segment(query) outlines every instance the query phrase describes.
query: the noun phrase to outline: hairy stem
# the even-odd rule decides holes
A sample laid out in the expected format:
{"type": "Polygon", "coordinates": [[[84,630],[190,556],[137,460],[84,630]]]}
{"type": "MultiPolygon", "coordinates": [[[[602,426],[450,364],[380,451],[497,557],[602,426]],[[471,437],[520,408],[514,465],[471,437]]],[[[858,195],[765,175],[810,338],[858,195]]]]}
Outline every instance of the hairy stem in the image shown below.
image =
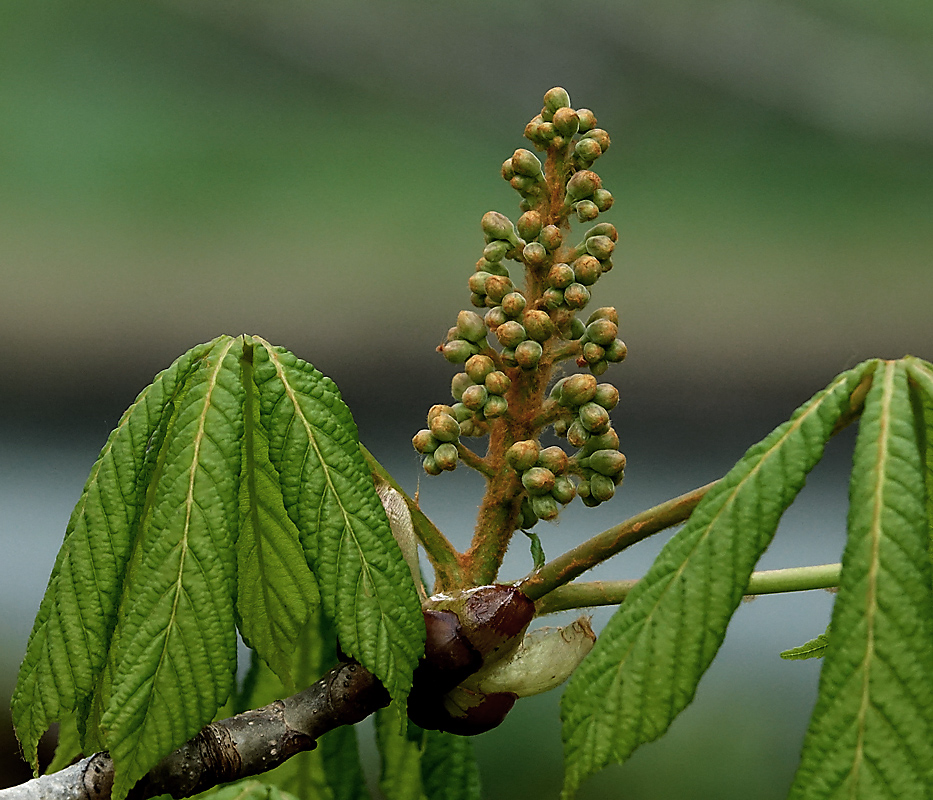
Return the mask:
{"type": "Polygon", "coordinates": [[[632,545],[662,530],[684,522],[690,515],[705,495],[718,482],[713,482],[640,513],[597,535],[544,565],[518,584],[522,591],[533,600],[537,600],[560,586],[568,583],[581,574],[632,545]]]}
{"type": "MultiPolygon", "coordinates": [[[[544,615],[572,609],[606,605],[621,604],[639,581],[640,580],[599,581],[560,586],[539,600],[536,605],[536,615],[544,615]]],[[[842,564],[836,563],[756,572],[751,575],[746,594],[750,596],[831,588],[838,586],[842,564]]]]}

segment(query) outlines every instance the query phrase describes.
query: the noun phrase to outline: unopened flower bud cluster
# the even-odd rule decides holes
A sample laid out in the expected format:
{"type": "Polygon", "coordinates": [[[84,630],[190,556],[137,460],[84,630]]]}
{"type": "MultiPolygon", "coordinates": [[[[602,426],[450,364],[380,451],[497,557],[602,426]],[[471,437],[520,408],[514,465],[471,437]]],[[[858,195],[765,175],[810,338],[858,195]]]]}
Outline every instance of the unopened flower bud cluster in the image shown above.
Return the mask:
{"type": "Polygon", "coordinates": [[[526,126],[525,135],[538,150],[548,153],[547,169],[532,151],[520,148],[502,165],[502,175],[521,196],[521,215],[516,222],[493,210],[481,219],[486,244],[468,283],[471,305],[484,313],[462,310],[439,350],[449,362],[464,366],[451,382],[452,405],[431,407],[427,427],[414,437],[415,449],[424,456],[424,468],[430,475],[456,468],[461,437],[482,436],[509,411],[509,388],[537,369],[550,370],[555,362],[572,357],[592,374],[570,376],[557,384],[551,396],[563,409],[553,426],[578,452],[571,458],[559,447],[540,448],[535,440],[515,442],[507,452],[507,463],[519,473],[526,496],[523,507],[523,528],[539,519],[551,520],[578,493],[588,506],[610,499],[622,477],[625,458],[618,450],[618,438],[608,422],[608,412],[618,400],[618,392],[609,384],[597,384],[595,377],[626,357],[626,346],[618,337],[618,316],[614,308],[598,308],[584,324],[576,315],[589,304],[594,283],[613,267],[612,256],[619,234],[611,223],[595,223],[575,247],[565,241],[571,215],[581,222],[591,222],[614,201],[591,166],[609,148],[610,140],[590,109],[572,109],[567,91],[556,87],[545,94],[543,110],[526,126]],[[522,289],[514,284],[506,262],[522,264],[527,279],[522,289]]]}

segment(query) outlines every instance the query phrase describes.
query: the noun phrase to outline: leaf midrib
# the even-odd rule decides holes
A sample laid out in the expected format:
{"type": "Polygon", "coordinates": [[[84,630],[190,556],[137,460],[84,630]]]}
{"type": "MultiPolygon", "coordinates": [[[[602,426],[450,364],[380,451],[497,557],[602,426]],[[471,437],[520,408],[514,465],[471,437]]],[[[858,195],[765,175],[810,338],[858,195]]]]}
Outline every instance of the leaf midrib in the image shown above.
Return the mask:
{"type": "MultiPolygon", "coordinates": [[[[299,418],[304,427],[310,447],[314,450],[322,469],[328,489],[332,495],[339,509],[344,521],[344,529],[352,540],[358,552],[362,554],[363,550],[355,533],[352,526],[349,513],[345,507],[332,481],[329,466],[323,457],[315,438],[312,427],[306,418],[298,402],[297,396],[286,375],[283,367],[272,347],[267,341],[257,336],[256,338],[266,349],[280,379],[287,395],[295,410],[295,416],[299,418]]],[[[366,558],[360,558],[361,574],[364,570],[371,585],[375,588],[366,558]]]]}
{"type": "Polygon", "coordinates": [[[198,428],[194,440],[194,449],[191,462],[188,491],[185,500],[185,520],[181,542],[181,554],[170,616],[165,628],[162,650],[152,676],[145,704],[146,709],[151,705],[152,695],[155,690],[156,677],[160,673],[168,651],[168,644],[175,624],[180,596],[184,591],[183,580],[185,563],[189,547],[188,541],[190,530],[191,515],[194,504],[194,488],[199,460],[200,447],[205,435],[206,416],[211,406],[211,399],[226,357],[236,341],[231,339],[226,344],[222,352],[218,355],[215,367],[207,384],[208,388],[203,401],[203,406],[198,422],[198,428]]]}
{"type": "Polygon", "coordinates": [[[894,388],[894,377],[897,367],[895,363],[885,363],[880,408],[877,458],[875,467],[877,475],[875,483],[871,524],[869,528],[870,544],[870,558],[867,579],[865,620],[866,624],[866,652],[861,664],[863,672],[861,694],[857,716],[857,736],[854,761],[850,775],[849,796],[855,798],[858,792],[859,775],[864,757],[864,743],[866,720],[870,701],[870,676],[874,653],[874,632],[877,609],[877,585],[880,556],[886,465],[888,461],[890,430],[890,417],[894,388]]]}

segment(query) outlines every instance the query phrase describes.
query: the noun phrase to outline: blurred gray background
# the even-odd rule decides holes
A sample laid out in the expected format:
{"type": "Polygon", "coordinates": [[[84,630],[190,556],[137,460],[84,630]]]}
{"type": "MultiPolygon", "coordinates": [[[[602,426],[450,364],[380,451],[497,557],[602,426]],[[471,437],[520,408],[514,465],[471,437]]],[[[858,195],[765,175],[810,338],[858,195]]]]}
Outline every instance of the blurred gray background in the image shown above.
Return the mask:
{"type": "MultiPolygon", "coordinates": [[[[835,374],[867,357],[931,354],[933,130],[933,5],[891,2],[741,0],[463,3],[278,0],[40,3],[13,0],[0,6],[0,335],[5,344],[0,380],[0,711],[0,787],[26,778],[6,713],[16,671],[70,511],[97,452],[122,411],[153,375],[191,345],[223,333],[253,332],[288,347],[336,380],[358,420],[362,438],[411,491],[420,475],[409,441],[431,403],[446,401],[453,368],[431,351],[468,301],[466,282],[483,244],[478,219],[489,208],[515,215],[518,199],[498,174],[548,87],[566,86],[575,106],[592,108],[614,143],[596,166],[617,201],[605,218],[621,230],[613,271],[596,286],[595,305],[617,305],[630,357],[607,374],[624,397],[613,417],[630,461],[624,492],[596,512],[575,507],[558,526],[541,526],[545,550],[552,555],[640,509],[713,479],[835,374]]],[[[668,737],[587,783],[580,797],[783,797],[789,785],[816,688],[819,664],[781,662],[776,653],[821,633],[832,607],[830,594],[761,598],[740,608],[720,657],[668,737]]],[[[556,693],[521,703],[503,727],[477,740],[489,797],[558,795],[560,744],[556,693]]],[[[843,542],[850,432],[834,441],[762,563],[767,568],[838,560],[843,542]]],[[[462,545],[467,539],[482,482],[459,472],[421,483],[424,508],[462,545]]],[[[638,577],[663,542],[649,541],[599,571],[599,577],[638,577]]],[[[517,542],[505,576],[516,577],[531,567],[525,544],[517,542]]]]}

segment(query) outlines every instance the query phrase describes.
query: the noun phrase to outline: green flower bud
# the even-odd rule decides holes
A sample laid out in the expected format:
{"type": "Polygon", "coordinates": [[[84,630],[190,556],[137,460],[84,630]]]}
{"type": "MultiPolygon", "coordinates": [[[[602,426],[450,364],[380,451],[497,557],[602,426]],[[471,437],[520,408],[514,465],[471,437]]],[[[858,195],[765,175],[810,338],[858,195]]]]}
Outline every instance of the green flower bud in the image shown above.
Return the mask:
{"type": "Polygon", "coordinates": [[[592,342],[603,347],[608,347],[616,337],[618,330],[617,324],[608,319],[598,319],[588,325],[586,329],[587,338],[592,342]]]}
{"type": "Polygon", "coordinates": [[[433,455],[436,465],[442,470],[452,471],[456,468],[458,461],[458,454],[456,446],[451,443],[444,443],[439,446],[433,455]]]}
{"type": "Polygon", "coordinates": [[[567,435],[570,424],[567,420],[562,419],[558,419],[551,425],[556,436],[562,438],[567,435]]]}
{"type": "Polygon", "coordinates": [[[588,364],[593,365],[603,360],[605,356],[605,352],[604,348],[592,342],[588,342],[584,344],[582,354],[584,361],[588,364]]]}
{"type": "Polygon", "coordinates": [[[550,252],[556,250],[562,244],[562,235],[559,228],[553,225],[548,225],[543,228],[537,238],[540,243],[550,252]]]}
{"type": "MultiPolygon", "coordinates": [[[[451,385],[451,395],[456,401],[460,401],[464,390],[475,382],[471,380],[468,374],[462,372],[457,374],[452,378],[451,385]]],[[[479,356],[473,356],[466,362],[475,358],[479,356]]]]}
{"type": "Polygon", "coordinates": [[[567,431],[567,438],[569,443],[575,447],[582,447],[586,442],[590,434],[578,419],[571,424],[567,431]]]}
{"type": "Polygon", "coordinates": [[[459,364],[463,363],[471,356],[477,352],[478,348],[474,343],[461,339],[455,339],[444,344],[441,349],[443,355],[450,363],[459,364]]]}
{"type": "Polygon", "coordinates": [[[459,312],[457,322],[457,329],[461,338],[473,342],[479,342],[485,339],[487,333],[484,321],[476,312],[464,310],[459,312]]]}
{"type": "Polygon", "coordinates": [[[576,282],[585,286],[589,286],[594,284],[602,274],[602,267],[598,259],[591,255],[583,255],[574,261],[573,270],[575,276],[576,282]]]}
{"type": "Polygon", "coordinates": [[[538,237],[542,229],[542,222],[540,214],[536,211],[532,210],[525,213],[518,219],[516,227],[520,236],[530,242],[538,237]]]}
{"type": "Polygon", "coordinates": [[[585,454],[590,454],[598,450],[606,449],[611,450],[618,450],[619,446],[619,439],[618,435],[614,429],[610,427],[605,433],[591,436],[582,452],[585,454]]]}
{"type": "Polygon", "coordinates": [[[468,408],[473,411],[478,411],[484,406],[488,397],[488,393],[484,385],[474,385],[467,388],[463,393],[461,402],[468,408]]]}
{"type": "Polygon", "coordinates": [[[568,464],[568,457],[561,447],[556,445],[541,449],[537,462],[537,466],[545,468],[549,470],[556,475],[559,475],[566,471],[568,464]]]}
{"type": "MultiPolygon", "coordinates": [[[[471,357],[465,364],[465,374],[470,381],[475,384],[483,384],[487,375],[494,371],[495,366],[493,361],[489,356],[478,354],[471,357]]],[[[464,385],[465,390],[468,385],[464,385]]]]}
{"type": "Polygon", "coordinates": [[[576,110],[579,122],[579,133],[585,133],[596,127],[597,123],[596,117],[590,109],[584,108],[576,110]]]}
{"type": "Polygon", "coordinates": [[[526,176],[532,178],[536,178],[542,174],[542,167],[538,158],[530,151],[520,148],[515,151],[510,162],[517,176],[526,176]]]}
{"type": "Polygon", "coordinates": [[[560,404],[566,407],[580,406],[593,400],[596,394],[597,382],[592,375],[582,374],[576,374],[567,378],[561,388],[560,404]]]}
{"type": "Polygon", "coordinates": [[[504,258],[511,248],[510,242],[502,240],[494,240],[486,245],[483,252],[483,256],[486,260],[494,263],[499,262],[504,258]]]}
{"type": "Polygon", "coordinates": [[[460,434],[465,437],[478,436],[482,435],[481,431],[473,417],[460,422],[460,434]]]}
{"type": "Polygon", "coordinates": [[[504,372],[496,370],[488,375],[485,380],[485,385],[488,392],[492,395],[505,395],[511,385],[511,380],[504,372]]]}
{"type": "Polygon", "coordinates": [[[439,442],[454,442],[458,439],[460,432],[459,422],[449,413],[442,412],[437,414],[429,420],[429,427],[431,432],[439,442]]]}
{"type": "Polygon", "coordinates": [[[588,163],[595,161],[598,157],[602,155],[602,151],[597,141],[591,138],[582,138],[576,144],[574,150],[575,155],[579,158],[581,162],[588,163]]]}
{"type": "Polygon", "coordinates": [[[538,129],[538,133],[541,139],[542,143],[546,146],[555,139],[557,133],[552,121],[550,120],[543,120],[538,129]]]}
{"type": "Polygon", "coordinates": [[[466,405],[459,401],[452,406],[452,416],[456,419],[458,423],[462,423],[466,420],[472,417],[472,411],[466,405]]]}
{"type": "Polygon", "coordinates": [[[571,106],[568,92],[561,87],[553,87],[546,92],[544,96],[544,107],[553,114],[559,109],[571,106]]]}
{"type": "Polygon", "coordinates": [[[609,500],[614,496],[615,490],[615,486],[612,479],[600,474],[594,474],[590,479],[590,489],[592,498],[600,502],[604,502],[609,500]]]}
{"type": "Polygon", "coordinates": [[[570,338],[575,340],[581,338],[585,333],[586,328],[582,320],[574,317],[571,323],[570,338]]]}
{"type": "Polygon", "coordinates": [[[608,411],[604,408],[594,402],[590,402],[581,406],[578,412],[578,419],[586,430],[591,433],[598,434],[606,433],[610,426],[610,420],[608,411]]]}
{"type": "Polygon", "coordinates": [[[514,348],[520,343],[524,341],[527,337],[525,329],[518,321],[510,320],[497,327],[495,332],[498,339],[504,348],[514,348]]]}
{"type": "Polygon", "coordinates": [[[529,310],[524,313],[522,321],[528,336],[532,339],[538,342],[544,342],[556,333],[555,326],[547,312],[539,310],[529,310]]]}
{"type": "Polygon", "coordinates": [[[590,200],[581,200],[575,204],[574,209],[580,222],[588,222],[594,219],[598,216],[599,212],[598,206],[590,200]]]}
{"type": "Polygon", "coordinates": [[[506,294],[514,291],[514,286],[510,278],[504,276],[492,275],[485,282],[486,295],[497,303],[500,303],[506,294]]]}
{"type": "Polygon", "coordinates": [[[592,200],[600,212],[608,211],[613,206],[614,200],[612,193],[605,189],[599,189],[594,192],[592,200]]]}
{"type": "Polygon", "coordinates": [[[515,348],[515,359],[518,365],[524,369],[532,369],[536,367],[540,360],[544,350],[539,342],[532,340],[527,340],[518,344],[515,348]]]}
{"type": "Polygon", "coordinates": [[[542,294],[542,299],[547,309],[554,310],[564,305],[564,291],[553,287],[552,287],[545,290],[542,294]]]}
{"type": "Polygon", "coordinates": [[[500,262],[491,262],[482,257],[476,262],[475,268],[478,273],[484,271],[492,274],[508,276],[508,270],[506,266],[500,262]]]}
{"type": "MultiPolygon", "coordinates": [[[[541,145],[543,141],[540,130],[540,126],[544,121],[540,114],[528,122],[524,130],[524,136],[533,142],[537,145],[541,145]]],[[[511,159],[508,159],[509,168],[511,169],[511,159]]],[[[505,176],[505,171],[503,168],[503,176],[505,176]]],[[[514,169],[511,173],[514,174],[514,169]]]]}
{"type": "Polygon", "coordinates": [[[537,442],[533,440],[523,440],[516,442],[510,446],[506,452],[506,460],[510,466],[518,472],[524,472],[532,468],[536,463],[540,452],[540,448],[537,442]]]}
{"type": "Polygon", "coordinates": [[[570,309],[581,309],[590,301],[590,292],[585,286],[578,282],[573,283],[564,290],[564,302],[570,309]]]}
{"type": "Polygon", "coordinates": [[[544,246],[537,242],[530,242],[523,247],[522,255],[524,262],[530,266],[537,266],[543,263],[547,258],[547,252],[544,246]]]}
{"type": "Polygon", "coordinates": [[[513,368],[518,366],[515,356],[515,349],[506,347],[500,353],[500,359],[505,367],[509,368],[513,368]]]}
{"type": "Polygon", "coordinates": [[[594,376],[600,376],[604,374],[607,370],[609,365],[607,361],[602,360],[588,365],[591,372],[594,376]]]}
{"type": "Polygon", "coordinates": [[[483,296],[486,294],[485,287],[486,280],[490,277],[490,273],[485,271],[478,271],[469,277],[468,284],[471,292],[483,296]]]}
{"type": "Polygon", "coordinates": [[[603,153],[604,153],[609,149],[610,143],[610,139],[609,135],[605,130],[598,128],[594,128],[584,133],[584,138],[591,138],[597,141],[603,153]]]}
{"type": "Polygon", "coordinates": [[[433,455],[431,454],[425,456],[422,462],[422,465],[425,471],[428,475],[435,476],[441,474],[442,470],[437,464],[433,455]]]}
{"type": "Polygon", "coordinates": [[[417,432],[412,439],[412,443],[415,450],[422,454],[428,454],[432,453],[436,450],[440,443],[428,429],[422,429],[417,432]]]}
{"type": "Polygon", "coordinates": [[[470,297],[470,301],[473,306],[479,308],[486,308],[486,296],[481,294],[471,292],[470,297]]]}
{"type": "Polygon", "coordinates": [[[502,297],[502,310],[505,315],[510,318],[516,318],[521,315],[525,308],[526,304],[526,300],[523,294],[519,292],[511,292],[502,297]]]}
{"type": "Polygon", "coordinates": [[[498,326],[504,323],[507,319],[503,309],[497,306],[489,309],[485,315],[484,320],[486,326],[490,331],[494,332],[498,326]]]}
{"type": "Polygon", "coordinates": [[[593,257],[602,261],[610,258],[615,247],[615,243],[607,236],[594,236],[586,239],[586,251],[593,257]]]}
{"type": "Polygon", "coordinates": [[[587,231],[584,237],[586,239],[596,236],[607,236],[614,242],[618,242],[618,232],[616,228],[613,224],[606,222],[602,222],[595,225],[587,231]]]}
{"type": "Polygon", "coordinates": [[[538,518],[533,509],[529,498],[525,497],[522,502],[520,516],[521,517],[520,526],[521,530],[527,530],[533,527],[538,522],[538,518]]]}
{"type": "Polygon", "coordinates": [[[500,395],[490,394],[483,408],[483,415],[488,419],[495,419],[505,414],[508,409],[508,403],[505,397],[500,395]]]}
{"type": "Polygon", "coordinates": [[[623,471],[626,464],[626,457],[617,450],[607,449],[601,449],[593,453],[589,458],[589,466],[598,473],[603,476],[612,477],[623,471]]]}
{"type": "Polygon", "coordinates": [[[559,514],[559,507],[555,499],[549,494],[532,496],[530,501],[533,510],[538,517],[546,521],[551,521],[557,518],[559,514]]]}
{"type": "Polygon", "coordinates": [[[607,319],[617,325],[619,321],[618,314],[614,307],[601,307],[592,312],[587,321],[587,325],[591,324],[595,321],[601,319],[607,319]]]}
{"type": "Polygon", "coordinates": [[[572,480],[569,476],[557,476],[555,479],[555,484],[550,495],[561,504],[565,505],[571,502],[576,495],[576,489],[572,480]]]}
{"type": "Polygon", "coordinates": [[[619,401],[619,392],[617,388],[611,384],[607,383],[600,383],[597,386],[593,401],[604,408],[610,410],[616,406],[619,401]]]}
{"type": "Polygon", "coordinates": [[[607,258],[602,261],[602,270],[604,274],[610,271],[614,266],[613,262],[611,258],[607,258]]]}
{"type": "Polygon", "coordinates": [[[518,238],[513,224],[509,218],[499,212],[493,211],[489,211],[483,217],[481,222],[483,231],[488,241],[499,240],[505,240],[514,243],[518,238]]]}
{"type": "Polygon", "coordinates": [[[552,122],[559,134],[565,137],[570,137],[577,133],[579,126],[579,120],[575,111],[568,107],[562,107],[554,111],[552,122]]]}
{"type": "Polygon", "coordinates": [[[436,404],[431,406],[427,414],[427,421],[429,426],[433,419],[440,414],[452,414],[452,408],[450,405],[442,404],[436,404]]]}
{"type": "Polygon", "coordinates": [[[526,490],[532,495],[540,495],[549,494],[554,487],[555,479],[555,475],[548,469],[541,467],[532,467],[522,473],[522,483],[526,490]]]}
{"type": "Polygon", "coordinates": [[[624,342],[616,338],[606,349],[606,360],[612,363],[618,363],[624,360],[627,355],[627,348],[624,342]]]}
{"type": "MultiPolygon", "coordinates": [[[[510,185],[524,197],[532,196],[538,188],[538,182],[536,179],[522,175],[517,175],[510,180],[510,185]]],[[[530,203],[529,207],[521,209],[524,211],[530,210],[530,203]]]]}
{"type": "Polygon", "coordinates": [[[569,180],[566,187],[566,195],[572,201],[578,201],[592,196],[594,192],[602,186],[600,177],[594,172],[587,170],[580,170],[573,175],[569,180]]]}
{"type": "Polygon", "coordinates": [[[584,501],[590,497],[591,491],[590,484],[588,478],[587,478],[580,481],[577,485],[577,493],[584,501]]]}
{"type": "MultiPolygon", "coordinates": [[[[501,169],[501,175],[504,180],[509,181],[515,176],[515,172],[511,162],[511,158],[504,160],[501,169]]],[[[527,126],[526,128],[526,136],[527,134],[527,126]]]]}
{"type": "Polygon", "coordinates": [[[568,264],[562,263],[557,263],[552,266],[547,275],[547,281],[550,286],[559,289],[564,289],[575,281],[575,275],[573,270],[568,264]]]}

